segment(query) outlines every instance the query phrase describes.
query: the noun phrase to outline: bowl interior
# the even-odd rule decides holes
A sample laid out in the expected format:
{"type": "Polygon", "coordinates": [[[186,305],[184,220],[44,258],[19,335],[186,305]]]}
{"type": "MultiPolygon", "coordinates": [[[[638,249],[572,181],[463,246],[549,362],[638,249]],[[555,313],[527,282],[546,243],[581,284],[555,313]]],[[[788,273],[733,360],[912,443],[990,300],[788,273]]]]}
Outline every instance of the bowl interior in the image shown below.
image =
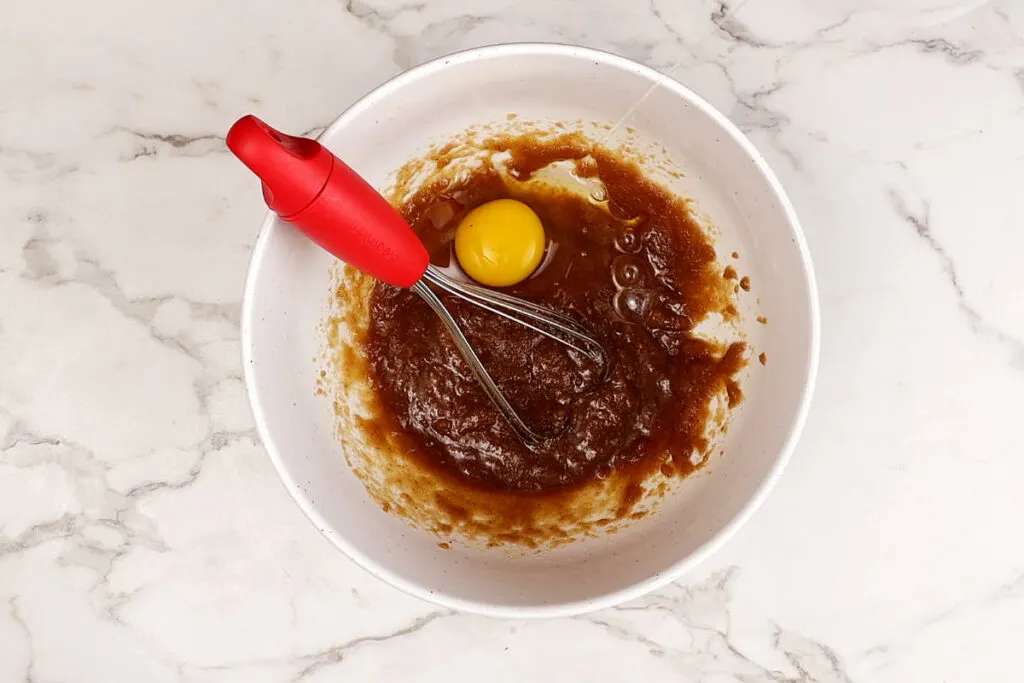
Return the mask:
{"type": "Polygon", "coordinates": [[[626,60],[574,47],[524,45],[487,48],[439,60],[397,78],[360,101],[325,132],[321,141],[376,186],[385,187],[387,175],[427,149],[428,145],[454,136],[470,125],[503,120],[510,111],[525,119],[615,122],[646,94],[627,122],[638,138],[663,145],[684,177],[672,180],[673,190],[695,201],[695,208],[717,227],[716,248],[724,264],[738,251],[737,271],[753,280],[753,293],[745,296],[744,329],[756,355],[764,351],[769,364],[751,363],[742,382],[746,397],[721,445],[724,452],[682,485],[654,516],[608,538],[582,542],[535,556],[514,557],[501,550],[439,549],[437,539],[380,510],[349,469],[334,434],[329,402],[314,394],[320,347],[317,327],[327,303],[331,257],[275,217],[268,220],[253,258],[243,314],[243,337],[247,380],[261,436],[290,491],[321,531],[364,567],[411,593],[455,607],[502,615],[559,614],[583,611],[633,597],[678,575],[708,552],[757,505],[788,456],[805,411],[816,354],[816,303],[806,250],[788,202],[752,147],[717,112],[667,78],[651,92],[657,73],[626,60]]]}

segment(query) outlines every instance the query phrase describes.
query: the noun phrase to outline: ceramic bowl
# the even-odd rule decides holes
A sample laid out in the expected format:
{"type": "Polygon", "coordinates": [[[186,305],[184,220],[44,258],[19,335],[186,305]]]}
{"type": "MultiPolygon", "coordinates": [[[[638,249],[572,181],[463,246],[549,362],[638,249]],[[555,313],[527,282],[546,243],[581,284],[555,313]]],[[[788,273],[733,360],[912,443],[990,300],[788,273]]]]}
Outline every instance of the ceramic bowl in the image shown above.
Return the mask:
{"type": "Polygon", "coordinates": [[[320,531],[356,563],[397,588],[448,607],[492,615],[518,617],[571,615],[623,602],[672,581],[719,548],[762,503],[792,453],[808,409],[817,364],[819,329],[816,291],[809,254],[793,208],[762,156],[732,123],[689,89],[649,68],[611,54],[563,45],[517,44],[482,48],[444,57],[402,74],[362,98],[328,127],[319,140],[380,189],[394,171],[438,141],[453,137],[471,125],[504,120],[509,112],[529,120],[618,122],[625,114],[633,136],[661,147],[682,173],[671,189],[693,200],[696,211],[715,226],[718,254],[741,253],[740,270],[754,282],[756,309],[744,310],[744,329],[755,352],[768,355],[765,368],[754,361],[743,378],[745,397],[708,468],[688,478],[654,515],[614,535],[577,542],[548,552],[518,556],[497,549],[440,548],[437,538],[380,509],[350,469],[336,440],[330,402],[314,395],[320,349],[317,331],[330,290],[331,257],[275,216],[268,217],[254,251],[244,297],[242,337],[246,381],[259,434],[289,492],[320,531]],[[755,323],[755,313],[768,319],[768,325],[755,323]]]}

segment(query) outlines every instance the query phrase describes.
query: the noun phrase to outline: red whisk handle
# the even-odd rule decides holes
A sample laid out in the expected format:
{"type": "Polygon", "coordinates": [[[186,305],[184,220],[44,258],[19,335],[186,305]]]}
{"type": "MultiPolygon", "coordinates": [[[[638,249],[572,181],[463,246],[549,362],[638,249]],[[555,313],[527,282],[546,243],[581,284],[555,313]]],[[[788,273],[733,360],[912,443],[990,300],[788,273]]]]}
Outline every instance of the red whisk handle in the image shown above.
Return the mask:
{"type": "Polygon", "coordinates": [[[262,180],[264,198],[271,209],[333,255],[377,279],[402,287],[410,287],[421,278],[429,262],[427,251],[408,224],[378,192],[347,165],[314,140],[284,135],[250,114],[238,120],[229,131],[226,141],[230,150],[262,180]]]}

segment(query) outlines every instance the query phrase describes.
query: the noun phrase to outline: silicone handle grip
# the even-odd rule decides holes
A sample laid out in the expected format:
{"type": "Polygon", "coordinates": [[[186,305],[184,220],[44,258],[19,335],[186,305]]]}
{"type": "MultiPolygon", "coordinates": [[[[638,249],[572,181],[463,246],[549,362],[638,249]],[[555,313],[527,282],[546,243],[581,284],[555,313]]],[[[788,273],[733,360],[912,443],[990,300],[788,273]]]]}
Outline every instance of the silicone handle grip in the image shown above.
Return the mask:
{"type": "Polygon", "coordinates": [[[380,194],[353,170],[315,140],[285,135],[251,115],[238,120],[229,131],[226,141],[230,150],[261,179],[264,197],[269,207],[331,254],[375,278],[400,287],[410,287],[418,281],[427,268],[429,257],[423,245],[408,224],[380,194]]]}

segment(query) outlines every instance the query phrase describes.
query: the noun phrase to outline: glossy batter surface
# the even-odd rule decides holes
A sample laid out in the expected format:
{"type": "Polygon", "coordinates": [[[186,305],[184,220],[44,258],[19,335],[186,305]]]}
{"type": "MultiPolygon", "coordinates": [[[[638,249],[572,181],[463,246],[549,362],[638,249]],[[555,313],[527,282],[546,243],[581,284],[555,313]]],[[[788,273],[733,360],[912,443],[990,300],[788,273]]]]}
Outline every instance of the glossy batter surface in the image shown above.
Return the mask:
{"type": "Polygon", "coordinates": [[[742,396],[733,376],[744,363],[744,344],[725,347],[691,336],[690,329],[709,312],[733,313],[711,240],[692,219],[684,202],[646,179],[637,167],[574,136],[553,143],[521,139],[494,142],[495,150],[512,153],[505,174],[487,164],[459,183],[428,184],[400,208],[430,251],[434,263],[458,275],[451,249],[455,226],[468,211],[492,199],[511,197],[527,203],[542,219],[549,243],[542,264],[529,279],[505,291],[564,312],[584,322],[604,345],[612,365],[606,380],[590,360],[551,340],[480,309],[445,299],[500,387],[534,430],[556,435],[531,448],[519,440],[481,390],[434,313],[412,292],[378,283],[372,292],[366,350],[371,382],[383,407],[379,427],[400,435],[406,449],[422,466],[439,470],[481,490],[533,494],[566,490],[629,468],[683,475],[694,469],[692,455],[706,450],[705,430],[712,396],[725,391],[731,405],[742,396]],[[589,196],[552,186],[540,187],[521,182],[552,161],[571,159],[577,176],[599,178],[605,189],[589,196]]]}

